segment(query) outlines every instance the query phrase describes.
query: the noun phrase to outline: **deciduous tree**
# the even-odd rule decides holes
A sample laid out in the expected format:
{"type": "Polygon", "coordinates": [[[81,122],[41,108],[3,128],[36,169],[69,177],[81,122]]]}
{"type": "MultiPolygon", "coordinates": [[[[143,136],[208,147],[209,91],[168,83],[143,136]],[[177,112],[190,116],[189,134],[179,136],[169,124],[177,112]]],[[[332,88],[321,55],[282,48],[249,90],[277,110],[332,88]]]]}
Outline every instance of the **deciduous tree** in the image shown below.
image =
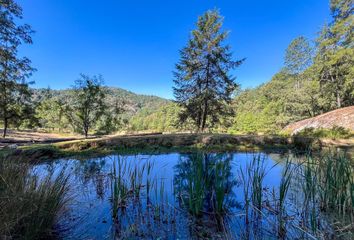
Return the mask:
{"type": "Polygon", "coordinates": [[[69,120],[73,125],[77,131],[83,133],[87,139],[89,131],[92,127],[104,113],[105,107],[104,101],[105,97],[105,93],[102,87],[103,81],[102,76],[95,76],[91,77],[87,75],[81,74],[81,77],[75,81],[73,96],[72,106],[69,107],[71,110],[67,112],[69,120]]]}

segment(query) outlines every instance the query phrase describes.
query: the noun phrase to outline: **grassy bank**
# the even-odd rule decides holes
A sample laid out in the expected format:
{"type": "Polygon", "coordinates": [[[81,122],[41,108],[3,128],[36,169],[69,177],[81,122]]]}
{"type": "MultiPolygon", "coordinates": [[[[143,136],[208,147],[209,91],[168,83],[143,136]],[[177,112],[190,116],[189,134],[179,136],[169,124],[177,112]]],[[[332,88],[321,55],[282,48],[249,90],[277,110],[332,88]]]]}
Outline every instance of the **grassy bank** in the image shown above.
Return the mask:
{"type": "Polygon", "coordinates": [[[348,139],[344,142],[337,141],[333,142],[319,139],[299,136],[290,137],[276,136],[229,135],[227,134],[160,134],[158,135],[134,136],[121,136],[102,138],[70,141],[50,144],[40,144],[21,147],[15,150],[7,149],[3,149],[0,153],[4,156],[9,156],[16,159],[27,159],[30,161],[37,161],[43,159],[53,159],[62,157],[77,156],[88,156],[103,155],[115,152],[124,153],[156,153],[176,151],[206,150],[221,151],[250,150],[285,149],[289,149],[294,148],[302,150],[310,148],[322,148],[328,146],[337,146],[351,149],[354,145],[348,139]]]}

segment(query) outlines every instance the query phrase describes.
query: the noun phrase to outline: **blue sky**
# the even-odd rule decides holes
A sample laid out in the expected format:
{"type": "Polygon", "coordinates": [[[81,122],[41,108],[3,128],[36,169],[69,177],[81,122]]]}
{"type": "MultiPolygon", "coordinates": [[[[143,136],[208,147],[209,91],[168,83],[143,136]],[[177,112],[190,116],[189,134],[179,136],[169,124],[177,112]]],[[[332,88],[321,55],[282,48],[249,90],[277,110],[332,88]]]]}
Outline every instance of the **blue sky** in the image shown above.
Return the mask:
{"type": "Polygon", "coordinates": [[[21,53],[29,57],[38,70],[31,79],[36,81],[35,87],[50,87],[54,89],[69,88],[78,77],[79,73],[94,74],[102,74],[106,85],[120,87],[138,93],[156,95],[172,99],[173,69],[179,58],[179,51],[186,43],[190,33],[193,29],[198,16],[207,10],[217,8],[225,18],[224,28],[231,31],[228,42],[232,47],[235,59],[247,57],[246,62],[233,72],[237,77],[237,81],[244,88],[253,87],[270,80],[273,74],[280,70],[283,63],[284,51],[291,40],[300,35],[313,39],[324,24],[330,21],[329,10],[329,0],[255,0],[251,1],[241,0],[182,0],[174,1],[160,0],[140,1],[100,0],[18,0],[24,11],[24,22],[30,24],[36,32],[33,38],[35,44],[21,47],[21,53]]]}

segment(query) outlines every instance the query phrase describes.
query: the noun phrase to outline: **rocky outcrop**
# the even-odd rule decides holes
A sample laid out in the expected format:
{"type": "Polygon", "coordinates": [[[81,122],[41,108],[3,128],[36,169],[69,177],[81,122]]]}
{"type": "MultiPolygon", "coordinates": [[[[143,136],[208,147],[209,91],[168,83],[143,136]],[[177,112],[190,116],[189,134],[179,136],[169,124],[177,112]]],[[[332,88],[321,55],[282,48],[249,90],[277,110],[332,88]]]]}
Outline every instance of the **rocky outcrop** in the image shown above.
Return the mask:
{"type": "Polygon", "coordinates": [[[354,131],[354,106],[350,106],[325,113],[312,118],[307,119],[292,123],[285,127],[284,130],[291,133],[291,134],[295,134],[300,131],[306,128],[312,128],[316,129],[321,128],[329,129],[335,127],[342,127],[349,130],[354,131]]]}

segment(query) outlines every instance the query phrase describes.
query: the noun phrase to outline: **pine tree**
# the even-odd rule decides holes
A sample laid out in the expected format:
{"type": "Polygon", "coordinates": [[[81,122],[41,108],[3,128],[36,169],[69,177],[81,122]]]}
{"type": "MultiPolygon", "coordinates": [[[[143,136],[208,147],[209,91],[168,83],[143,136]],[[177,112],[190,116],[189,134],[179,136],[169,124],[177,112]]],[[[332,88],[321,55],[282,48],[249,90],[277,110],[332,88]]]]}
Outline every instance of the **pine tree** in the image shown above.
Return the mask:
{"type": "Polygon", "coordinates": [[[182,109],[179,118],[181,123],[185,123],[190,118],[195,126],[197,131],[203,131],[207,128],[212,128],[224,116],[229,115],[232,111],[228,106],[231,102],[231,97],[237,86],[235,79],[229,72],[241,64],[244,60],[233,61],[230,46],[224,43],[229,33],[222,30],[223,19],[217,10],[212,11],[208,11],[203,15],[199,17],[196,28],[192,33],[187,46],[180,51],[181,58],[176,67],[174,83],[174,95],[178,104],[182,109]]]}
{"type": "Polygon", "coordinates": [[[289,44],[289,45],[286,50],[285,57],[285,70],[290,74],[296,79],[296,89],[300,89],[300,81],[301,83],[300,74],[301,74],[307,69],[311,66],[313,59],[313,50],[310,43],[309,42],[305,37],[301,36],[296,38],[289,44]]]}
{"type": "Polygon", "coordinates": [[[31,93],[28,88],[28,84],[26,80],[34,70],[31,66],[31,61],[25,57],[22,58],[18,56],[18,47],[23,43],[28,44],[32,43],[31,35],[33,32],[29,25],[18,25],[18,20],[22,18],[22,10],[20,6],[12,0],[2,0],[0,3],[0,116],[4,126],[3,137],[6,137],[8,127],[11,121],[20,119],[27,110],[29,105],[30,97],[31,93]]]}
{"type": "Polygon", "coordinates": [[[319,80],[324,93],[329,97],[333,97],[337,108],[354,104],[354,31],[353,33],[354,25],[353,5],[352,0],[331,0],[331,13],[333,18],[333,22],[324,28],[318,40],[318,53],[316,57],[316,64],[319,74],[319,80]]]}

